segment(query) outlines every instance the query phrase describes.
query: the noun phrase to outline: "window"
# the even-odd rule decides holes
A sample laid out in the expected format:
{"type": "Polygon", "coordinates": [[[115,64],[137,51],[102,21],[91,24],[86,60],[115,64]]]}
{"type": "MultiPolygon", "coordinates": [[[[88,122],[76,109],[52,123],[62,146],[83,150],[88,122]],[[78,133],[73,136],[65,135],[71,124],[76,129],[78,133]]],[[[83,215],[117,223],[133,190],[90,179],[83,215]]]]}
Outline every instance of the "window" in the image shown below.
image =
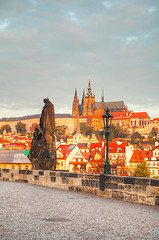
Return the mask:
{"type": "Polygon", "coordinates": [[[19,164],[18,169],[21,170],[21,166],[19,164]]]}
{"type": "Polygon", "coordinates": [[[155,175],[155,170],[152,170],[152,175],[155,175]]]}
{"type": "Polygon", "coordinates": [[[6,165],[3,165],[3,168],[6,168],[6,165]]]}
{"type": "Polygon", "coordinates": [[[12,165],[12,169],[15,169],[15,165],[12,165]]]}
{"type": "Polygon", "coordinates": [[[25,169],[28,170],[28,166],[26,164],[25,169]]]}
{"type": "Polygon", "coordinates": [[[63,166],[63,162],[61,162],[61,166],[63,166]]]}

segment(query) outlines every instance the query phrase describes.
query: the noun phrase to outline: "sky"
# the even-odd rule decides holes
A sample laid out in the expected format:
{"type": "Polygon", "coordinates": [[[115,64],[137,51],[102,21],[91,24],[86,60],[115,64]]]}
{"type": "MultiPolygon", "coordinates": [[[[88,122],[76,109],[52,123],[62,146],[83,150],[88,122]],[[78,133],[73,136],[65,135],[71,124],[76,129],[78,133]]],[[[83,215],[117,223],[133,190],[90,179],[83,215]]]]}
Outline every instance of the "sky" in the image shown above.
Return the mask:
{"type": "Polygon", "coordinates": [[[159,117],[159,0],[153,0],[50,0],[0,0],[0,118],[5,117],[15,117],[40,113],[44,105],[43,99],[48,96],[55,108],[55,113],[71,113],[74,94],[76,87],[80,103],[82,97],[83,89],[87,90],[89,77],[91,81],[92,91],[96,98],[96,101],[101,101],[102,89],[104,89],[104,93],[105,101],[124,101],[129,110],[136,112],[142,111],[146,111],[151,118],[159,117]]]}

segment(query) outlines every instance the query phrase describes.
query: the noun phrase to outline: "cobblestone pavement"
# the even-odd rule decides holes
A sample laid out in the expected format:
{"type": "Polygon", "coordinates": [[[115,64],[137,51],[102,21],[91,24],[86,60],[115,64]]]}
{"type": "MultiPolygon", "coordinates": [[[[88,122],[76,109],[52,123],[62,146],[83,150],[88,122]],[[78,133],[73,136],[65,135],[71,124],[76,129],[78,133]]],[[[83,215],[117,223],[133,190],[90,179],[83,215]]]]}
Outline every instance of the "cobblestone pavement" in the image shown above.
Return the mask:
{"type": "Polygon", "coordinates": [[[9,240],[14,239],[19,240],[50,239],[57,240],[64,239],[68,240],[109,239],[119,240],[118,239],[132,240],[146,239],[155,240],[159,240],[159,208],[156,206],[149,206],[126,202],[119,200],[102,198],[88,194],[56,189],[24,183],[10,182],[0,182],[0,203],[1,207],[0,216],[0,240],[9,240]]]}

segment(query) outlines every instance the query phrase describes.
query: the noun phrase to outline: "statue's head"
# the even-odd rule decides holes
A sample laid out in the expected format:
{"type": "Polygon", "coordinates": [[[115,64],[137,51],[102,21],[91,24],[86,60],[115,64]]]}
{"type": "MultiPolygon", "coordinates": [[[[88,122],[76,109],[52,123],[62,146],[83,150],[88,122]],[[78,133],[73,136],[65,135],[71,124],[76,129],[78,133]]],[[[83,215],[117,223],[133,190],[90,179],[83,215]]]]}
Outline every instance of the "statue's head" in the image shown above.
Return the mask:
{"type": "Polygon", "coordinates": [[[36,126],[35,131],[37,133],[39,133],[39,130],[36,126]]]}
{"type": "Polygon", "coordinates": [[[48,103],[49,103],[49,98],[48,97],[43,100],[45,104],[48,103]]]}

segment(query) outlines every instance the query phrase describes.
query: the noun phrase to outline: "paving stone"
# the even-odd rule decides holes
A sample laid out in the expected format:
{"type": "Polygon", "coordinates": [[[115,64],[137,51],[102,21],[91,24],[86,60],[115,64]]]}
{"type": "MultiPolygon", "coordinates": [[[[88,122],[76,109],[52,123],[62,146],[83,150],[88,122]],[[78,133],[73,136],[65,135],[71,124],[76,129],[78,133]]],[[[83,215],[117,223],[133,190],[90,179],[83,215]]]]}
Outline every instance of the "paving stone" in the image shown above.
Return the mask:
{"type": "Polygon", "coordinates": [[[142,240],[159,240],[159,230],[158,226],[159,218],[159,207],[133,203],[114,199],[107,199],[94,196],[89,194],[63,190],[17,182],[6,182],[0,181],[0,201],[1,205],[0,218],[0,239],[3,240],[46,240],[98,240],[142,240]]]}

